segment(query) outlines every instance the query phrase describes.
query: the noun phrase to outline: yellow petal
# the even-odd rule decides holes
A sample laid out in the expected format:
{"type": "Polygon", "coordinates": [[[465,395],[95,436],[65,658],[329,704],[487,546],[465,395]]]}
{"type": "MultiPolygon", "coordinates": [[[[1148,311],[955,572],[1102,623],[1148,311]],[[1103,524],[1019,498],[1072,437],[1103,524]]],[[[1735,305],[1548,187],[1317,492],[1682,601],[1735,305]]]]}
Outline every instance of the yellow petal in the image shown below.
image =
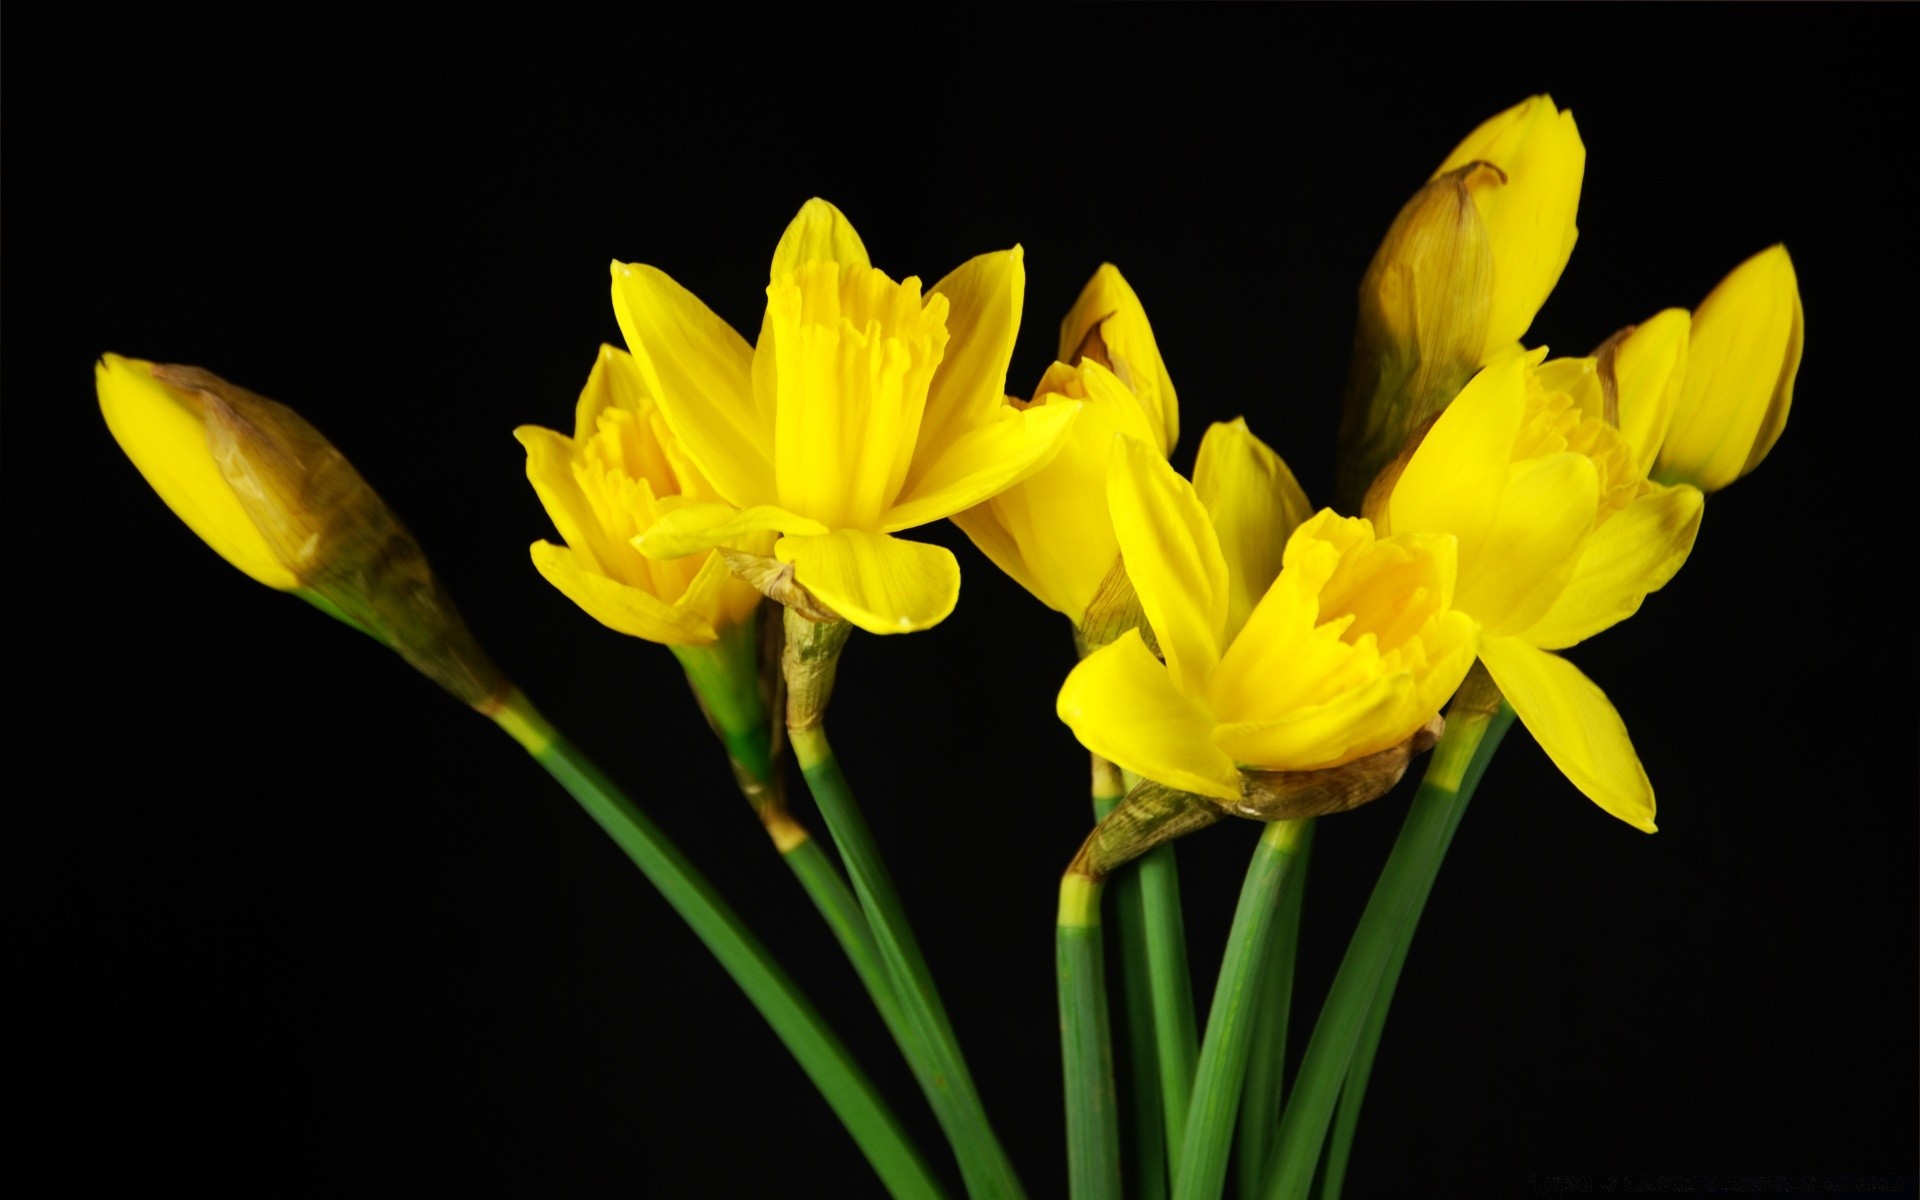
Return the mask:
{"type": "Polygon", "coordinates": [[[557,432],[531,425],[515,428],[514,435],[527,451],[526,475],[564,543],[585,559],[590,571],[611,577],[620,573],[621,557],[616,547],[609,545],[602,524],[582,491],[575,470],[575,443],[557,432]]]}
{"type": "Polygon", "coordinates": [[[949,304],[946,325],[948,336],[944,356],[931,381],[910,475],[924,476],[948,445],[976,427],[990,423],[1004,403],[1007,370],[1021,318],[1024,295],[1023,249],[1017,246],[1009,250],[980,255],[957,267],[930,290],[928,296],[945,296],[949,304]]]}
{"type": "Polygon", "coordinates": [[[1380,676],[1317,705],[1297,709],[1276,720],[1223,725],[1214,731],[1214,742],[1238,763],[1265,770],[1307,770],[1339,765],[1385,746],[1374,747],[1380,727],[1406,707],[1416,688],[1412,671],[1380,676]]]}
{"type": "Polygon", "coordinates": [[[650,558],[675,558],[736,542],[753,534],[772,531],[802,535],[825,534],[826,526],[769,504],[742,510],[719,504],[691,504],[673,509],[632,540],[634,547],[650,558]]]}
{"type": "Polygon", "coordinates": [[[1087,749],[1141,776],[1166,786],[1229,801],[1239,796],[1239,775],[1231,758],[1211,743],[1213,720],[1198,702],[1174,686],[1167,669],[1146,647],[1137,629],[1129,629],[1117,640],[1089,655],[1072,670],[1057,698],[1057,714],[1087,749]]]}
{"type": "Polygon", "coordinates": [[[610,408],[623,408],[638,414],[651,406],[645,383],[638,366],[628,352],[614,346],[603,344],[577,402],[575,440],[583,445],[597,433],[599,416],[610,408]]]}
{"type": "Polygon", "coordinates": [[[649,593],[606,578],[586,566],[572,550],[539,541],[530,547],[534,565],[549,582],[601,624],[621,633],[668,645],[708,645],[717,639],[711,624],[686,607],[669,605],[649,593]]]}
{"type": "Polygon", "coordinates": [[[1115,436],[1107,483],[1110,510],[1125,565],[1166,660],[1175,686],[1188,695],[1204,696],[1209,676],[1220,659],[1228,608],[1228,571],[1220,545],[1193,487],[1176,473],[1155,448],[1136,439],[1115,436]]]}
{"type": "Polygon", "coordinates": [[[770,271],[770,280],[777,281],[784,275],[798,270],[803,263],[815,261],[831,261],[846,266],[866,267],[871,266],[866,248],[852,225],[836,206],[820,198],[813,198],[806,202],[784,232],[775,250],[770,271]]]}
{"type": "Polygon", "coordinates": [[[152,363],[107,353],[96,366],[96,388],[101,411],[116,441],[168,507],[219,555],[253,579],[279,590],[293,590],[301,585],[241,505],[210,450],[200,402],[191,392],[170,387],[152,376],[152,363]]]}
{"type": "Polygon", "coordinates": [[[1077,366],[1054,362],[1035,391],[1035,407],[1080,402],[1080,411],[1058,453],[1043,468],[979,506],[955,514],[953,518],[986,555],[1045,604],[1078,624],[1120,555],[1108,511],[1106,481],[1114,433],[1121,432],[1150,441],[1157,439],[1133,394],[1106,368],[1090,361],[1077,366]]]}
{"type": "Polygon", "coordinates": [[[1458,582],[1454,604],[1494,635],[1514,634],[1530,627],[1544,615],[1569,582],[1585,542],[1593,529],[1598,505],[1598,474],[1591,459],[1579,453],[1564,452],[1517,462],[1506,470],[1502,502],[1494,521],[1474,541],[1461,537],[1458,582]]]}
{"type": "Polygon", "coordinates": [[[1499,511],[1507,467],[1526,412],[1526,358],[1512,357],[1485,368],[1468,384],[1434,424],[1394,485],[1381,532],[1452,532],[1465,545],[1482,537],[1499,511]]]}
{"type": "Polygon", "coordinates": [[[1612,366],[1617,396],[1619,432],[1631,450],[1639,475],[1644,476],[1650,469],[1669,428],[1686,373],[1690,319],[1686,310],[1668,309],[1641,323],[1616,347],[1612,366]]]}
{"type": "Polygon", "coordinates": [[[742,508],[771,497],[773,429],[754,399],[751,375],[752,351],[743,339],[693,295],[655,267],[617,263],[612,264],[612,293],[617,318],[648,394],[654,398],[671,429],[700,470],[726,500],[742,508]]]}
{"type": "Polygon", "coordinates": [[[1485,224],[1493,256],[1493,290],[1483,362],[1523,335],[1557,282],[1571,254],[1578,233],[1575,223],[1586,152],[1571,113],[1558,110],[1549,96],[1539,94],[1487,120],[1457,146],[1435,173],[1436,177],[1475,161],[1489,162],[1505,173],[1505,182],[1488,172],[1477,172],[1467,181],[1485,224]]]}
{"type": "Polygon", "coordinates": [[[980,503],[1044,468],[1060,450],[1081,407],[1076,401],[1058,400],[1021,410],[1002,404],[991,418],[941,447],[937,453],[916,454],[914,467],[894,506],[881,517],[881,528],[885,533],[929,523],[980,503]]]}
{"type": "Polygon", "coordinates": [[[1213,423],[1202,440],[1194,470],[1193,487],[1218,537],[1228,571],[1228,607],[1224,640],[1231,642],[1280,570],[1284,548],[1294,529],[1312,513],[1305,494],[1281,457],[1248,430],[1243,417],[1228,423],[1213,423]]]}
{"type": "Polygon", "coordinates": [[[1711,493],[1757,467],[1777,439],[1787,419],[1803,343],[1803,313],[1794,267],[1784,247],[1777,245],[1745,261],[1722,281],[1699,307],[1693,318],[1684,386],[1655,469],[1664,482],[1689,482],[1711,493]]]}
{"type": "Polygon", "coordinates": [[[1481,644],[1481,658],[1513,709],[1548,756],[1578,789],[1609,813],[1644,832],[1656,831],[1654,792],[1617,711],[1604,693],[1573,665],[1562,658],[1513,638],[1486,638],[1481,644]]]}
{"type": "Polygon", "coordinates": [[[1113,264],[1102,264],[1091,278],[1062,323],[1058,359],[1072,365],[1085,356],[1111,370],[1134,395],[1150,420],[1154,439],[1164,457],[1170,454],[1177,441],[1179,419],[1177,397],[1143,306],[1132,287],[1113,264]]]}
{"type": "Polygon", "coordinates": [[[956,560],[947,549],[860,530],[841,530],[818,536],[787,536],[775,544],[775,557],[794,566],[794,579],[853,625],[874,633],[885,634],[911,632],[935,626],[951,612],[957,600],[960,578],[956,560]]]}
{"type": "Polygon", "coordinates": [[[1690,486],[1669,488],[1651,484],[1648,492],[1599,525],[1585,544],[1569,583],[1540,621],[1524,632],[1527,641],[1547,649],[1567,648],[1635,614],[1647,594],[1660,589],[1681,567],[1691,551],[1704,509],[1702,493],[1690,486]]]}

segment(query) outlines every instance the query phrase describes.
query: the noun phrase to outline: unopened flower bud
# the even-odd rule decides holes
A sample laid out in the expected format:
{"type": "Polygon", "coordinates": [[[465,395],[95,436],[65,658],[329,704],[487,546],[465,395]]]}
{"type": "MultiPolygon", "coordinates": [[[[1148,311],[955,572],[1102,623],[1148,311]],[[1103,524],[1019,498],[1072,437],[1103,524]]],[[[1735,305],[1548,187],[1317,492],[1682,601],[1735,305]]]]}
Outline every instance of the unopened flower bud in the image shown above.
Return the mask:
{"type": "Polygon", "coordinates": [[[296,594],[382,642],[466,704],[484,708],[510,687],[472,638],[412,537],[342,454],[295,411],[194,367],[157,364],[108,354],[95,370],[98,395],[107,424],[124,451],[173,511],[229,562],[261,583],[296,594]]]}
{"type": "Polygon", "coordinates": [[[1785,427],[1803,347],[1804,317],[1794,266],[1784,246],[1776,245],[1741,264],[1703,301],[1693,316],[1684,382],[1654,469],[1655,478],[1667,483],[1691,483],[1710,493],[1724,487],[1760,465],[1785,427]]]}

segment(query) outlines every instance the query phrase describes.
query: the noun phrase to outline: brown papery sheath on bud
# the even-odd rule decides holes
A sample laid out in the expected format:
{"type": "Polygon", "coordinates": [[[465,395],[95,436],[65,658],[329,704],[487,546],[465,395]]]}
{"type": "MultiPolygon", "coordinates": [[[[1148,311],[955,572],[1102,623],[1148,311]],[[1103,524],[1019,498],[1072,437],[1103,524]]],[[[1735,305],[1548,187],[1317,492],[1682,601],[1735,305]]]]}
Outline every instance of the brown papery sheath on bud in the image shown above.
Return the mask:
{"type": "Polygon", "coordinates": [[[471,635],[412,535],[340,452],[292,408],[238,387],[199,367],[154,364],[153,377],[193,395],[201,404],[210,451],[246,514],[299,581],[300,591],[397,652],[409,663],[468,705],[486,710],[508,692],[510,686],[471,635]]]}

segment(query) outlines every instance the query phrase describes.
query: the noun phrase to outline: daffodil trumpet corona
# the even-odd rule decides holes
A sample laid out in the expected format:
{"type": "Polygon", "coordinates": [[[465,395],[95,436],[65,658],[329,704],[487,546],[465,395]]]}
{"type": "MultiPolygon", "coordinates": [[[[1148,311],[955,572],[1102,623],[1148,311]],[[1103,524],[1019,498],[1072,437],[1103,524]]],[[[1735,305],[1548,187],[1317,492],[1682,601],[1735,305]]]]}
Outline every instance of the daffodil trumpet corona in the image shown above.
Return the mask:
{"type": "Polygon", "coordinates": [[[259,582],[297,594],[387,645],[453,695],[491,718],[552,775],[621,848],[702,940],[790,1050],[893,1194],[937,1200],[942,1190],[871,1082],[771,956],[692,865],[639,808],[574,748],[492,664],[466,629],[414,540],[340,452],[292,409],[228,383],[207,371],[106,355],[95,372],[99,402],[114,438],[170,508],[222,557],[259,582]]]}
{"type": "Polygon", "coordinates": [[[756,581],[767,593],[792,605],[798,588],[817,617],[835,616],[876,634],[923,630],[946,618],[958,598],[959,572],[950,551],[895,535],[972,507],[1042,468],[1057,453],[1081,405],[1068,398],[1020,410],[1004,404],[1005,378],[1024,298],[1024,265],[1019,247],[970,259],[923,294],[918,277],[898,281],[871,264],[864,244],[841,212],[820,199],[804,205],[774,249],[760,334],[752,346],[664,272],[648,265],[613,264],[614,308],[640,378],[686,455],[714,489],[714,498],[663,512],[633,543],[649,558],[672,560],[757,534],[777,534],[756,581]]]}
{"type": "Polygon", "coordinates": [[[1377,538],[1368,520],[1323,512],[1301,521],[1280,474],[1251,468],[1272,453],[1241,429],[1220,426],[1221,453],[1203,454],[1192,485],[1137,440],[1116,437],[1108,483],[1117,539],[1165,661],[1154,656],[1136,630],[1082,660],[1060,690],[1057,711],[1085,746],[1147,780],[1092,834],[1082,853],[1089,874],[1100,875],[1146,848],[1229,813],[1265,820],[1303,818],[1354,806],[1385,792],[1431,739],[1436,714],[1473,661],[1479,630],[1453,603],[1457,549],[1448,534],[1377,538]]]}

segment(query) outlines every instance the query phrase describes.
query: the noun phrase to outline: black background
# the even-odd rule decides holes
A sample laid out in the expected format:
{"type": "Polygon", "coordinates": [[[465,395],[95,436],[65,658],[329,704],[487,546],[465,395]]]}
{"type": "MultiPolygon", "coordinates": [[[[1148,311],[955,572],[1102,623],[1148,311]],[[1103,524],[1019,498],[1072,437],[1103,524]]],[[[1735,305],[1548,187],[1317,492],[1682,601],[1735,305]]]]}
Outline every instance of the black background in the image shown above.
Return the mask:
{"type": "MultiPolygon", "coordinates": [[[[347,452],[420,536],[483,642],[551,717],[641,800],[778,950],[931,1150],[939,1134],[831,943],[737,798],[668,653],[602,630],[536,576],[525,546],[550,534],[509,431],[519,422],[564,427],[599,342],[619,338],[607,298],[607,259],[653,262],[751,333],[774,239],[808,195],[835,200],[888,272],[933,280],[973,253],[1024,243],[1028,314],[1008,386],[1029,389],[1051,357],[1056,323],[1099,261],[1119,263],[1145,301],[1182,399],[1184,470],[1208,422],[1243,414],[1324,500],[1357,278],[1396,208],[1478,120],[1541,89],[1575,111],[1590,152],[1576,254],[1528,339],[1576,353],[1666,305],[1692,305],[1741,258],[1783,239],[1795,255],[1810,328],[1791,424],[1761,471],[1714,498],[1688,567],[1634,619],[1572,653],[1621,708],[1660,795],[1660,834],[1640,835],[1583,799],[1518,731],[1495,762],[1434,891],[1369,1091],[1350,1194],[1506,1193],[1540,1173],[1912,1171],[1916,1156],[1912,208],[1896,168],[1912,151],[1914,105],[1895,52],[1913,38],[1912,9],[1049,9],[880,31],[889,18],[815,12],[783,24],[741,10],[694,29],[573,27],[559,43],[520,27],[308,27],[267,41],[242,25],[9,29],[6,505],[11,549],[9,791],[17,893],[15,1087],[32,1099],[25,1163],[44,1184],[126,1177],[271,1190],[368,1185],[634,1195],[874,1194],[873,1178],[777,1041],[628,861],[517,748],[367,641],[226,568],[156,501],[102,427],[89,374],[100,351],[199,364],[298,407],[347,452]]],[[[852,644],[833,710],[834,739],[894,869],[995,1121],[1036,1197],[1065,1193],[1050,936],[1056,876],[1087,828],[1083,755],[1051,714],[1069,632],[942,524],[917,533],[961,555],[962,603],[936,631],[852,644]]],[[[1312,868],[1300,983],[1310,1017],[1405,809],[1406,790],[1323,826],[1312,868]]],[[[1181,845],[1197,993],[1205,1004],[1254,826],[1231,824],[1181,845]]]]}

